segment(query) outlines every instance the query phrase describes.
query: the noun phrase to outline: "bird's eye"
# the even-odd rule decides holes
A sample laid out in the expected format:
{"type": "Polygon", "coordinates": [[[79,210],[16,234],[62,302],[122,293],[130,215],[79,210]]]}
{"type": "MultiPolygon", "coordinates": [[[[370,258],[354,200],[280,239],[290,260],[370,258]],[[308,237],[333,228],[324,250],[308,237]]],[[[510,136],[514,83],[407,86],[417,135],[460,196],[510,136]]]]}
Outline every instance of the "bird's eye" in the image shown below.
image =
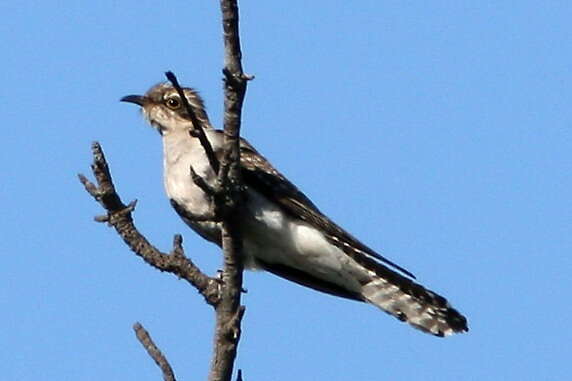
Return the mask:
{"type": "Polygon", "coordinates": [[[173,110],[178,109],[181,105],[181,103],[179,99],[175,97],[170,97],[172,98],[168,98],[165,102],[166,106],[173,110]]]}

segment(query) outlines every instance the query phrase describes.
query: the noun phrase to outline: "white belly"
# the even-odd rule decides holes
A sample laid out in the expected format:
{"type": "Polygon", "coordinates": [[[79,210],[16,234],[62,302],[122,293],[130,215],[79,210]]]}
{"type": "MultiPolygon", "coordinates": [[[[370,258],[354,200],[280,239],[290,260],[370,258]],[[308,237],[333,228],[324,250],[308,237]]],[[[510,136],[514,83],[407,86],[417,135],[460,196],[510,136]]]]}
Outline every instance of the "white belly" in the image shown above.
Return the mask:
{"type": "Polygon", "coordinates": [[[256,259],[259,258],[263,261],[272,264],[279,264],[298,269],[319,278],[357,290],[361,287],[358,281],[358,273],[363,274],[363,268],[357,264],[337,247],[329,243],[322,233],[301,220],[291,218],[276,206],[271,203],[264,197],[255,192],[248,191],[248,208],[250,216],[245,221],[243,226],[244,252],[247,257],[247,264],[256,266],[256,259]]]}

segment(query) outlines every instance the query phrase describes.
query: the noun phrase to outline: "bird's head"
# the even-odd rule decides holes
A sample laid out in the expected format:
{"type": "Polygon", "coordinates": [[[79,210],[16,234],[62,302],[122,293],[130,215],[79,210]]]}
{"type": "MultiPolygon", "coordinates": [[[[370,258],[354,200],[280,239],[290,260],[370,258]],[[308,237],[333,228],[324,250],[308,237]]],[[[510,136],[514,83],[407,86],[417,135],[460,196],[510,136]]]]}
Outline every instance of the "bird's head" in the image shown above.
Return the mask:
{"type": "MultiPolygon", "coordinates": [[[[151,125],[157,129],[161,135],[167,134],[178,131],[187,131],[192,130],[193,126],[188,113],[181,100],[175,88],[168,81],[154,86],[143,95],[129,95],[121,98],[121,101],[132,103],[139,105],[145,117],[151,125]]],[[[201,98],[195,90],[191,88],[183,88],[184,93],[190,105],[194,108],[197,118],[203,122],[206,126],[211,126],[205,110],[204,104],[201,98]]]]}

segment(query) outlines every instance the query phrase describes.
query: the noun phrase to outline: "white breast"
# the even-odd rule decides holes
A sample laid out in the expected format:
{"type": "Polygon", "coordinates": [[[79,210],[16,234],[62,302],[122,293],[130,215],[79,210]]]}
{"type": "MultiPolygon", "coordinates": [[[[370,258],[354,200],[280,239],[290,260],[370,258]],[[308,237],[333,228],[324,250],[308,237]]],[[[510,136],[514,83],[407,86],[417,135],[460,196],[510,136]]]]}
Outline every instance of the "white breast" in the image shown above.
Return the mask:
{"type": "Polygon", "coordinates": [[[190,169],[192,167],[197,174],[204,178],[208,182],[214,180],[214,174],[210,168],[202,147],[196,138],[191,138],[188,132],[183,131],[169,134],[163,137],[164,161],[164,184],[166,192],[169,198],[184,206],[189,211],[194,214],[200,215],[206,213],[209,209],[210,204],[204,192],[192,181],[190,169]]]}

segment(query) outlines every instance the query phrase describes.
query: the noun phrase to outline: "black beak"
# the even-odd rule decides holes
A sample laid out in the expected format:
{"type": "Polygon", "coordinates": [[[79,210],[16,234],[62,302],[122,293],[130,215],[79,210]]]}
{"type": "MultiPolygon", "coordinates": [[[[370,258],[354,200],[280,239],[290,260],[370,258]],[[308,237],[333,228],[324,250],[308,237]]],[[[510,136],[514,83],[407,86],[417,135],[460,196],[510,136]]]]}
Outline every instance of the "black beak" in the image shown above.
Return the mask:
{"type": "Polygon", "coordinates": [[[138,95],[128,95],[121,98],[120,101],[125,102],[133,103],[143,107],[146,102],[146,97],[138,95]]]}

